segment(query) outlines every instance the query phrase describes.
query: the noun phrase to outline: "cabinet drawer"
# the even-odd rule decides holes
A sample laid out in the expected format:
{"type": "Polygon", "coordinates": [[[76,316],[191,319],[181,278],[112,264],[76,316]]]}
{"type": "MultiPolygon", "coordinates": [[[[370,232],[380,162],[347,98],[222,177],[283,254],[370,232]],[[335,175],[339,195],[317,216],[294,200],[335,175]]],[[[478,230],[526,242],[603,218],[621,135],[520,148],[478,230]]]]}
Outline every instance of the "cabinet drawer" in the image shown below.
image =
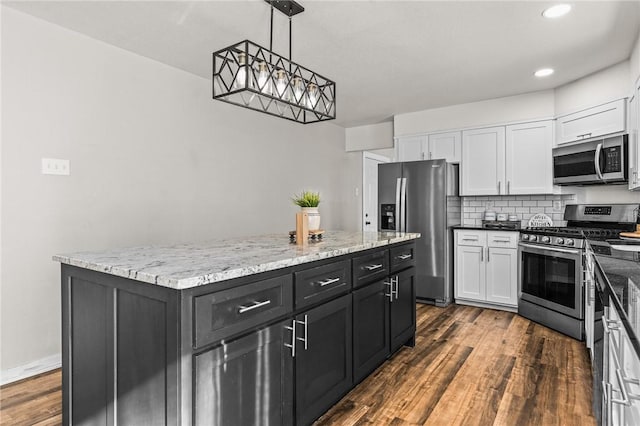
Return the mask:
{"type": "Polygon", "coordinates": [[[226,290],[194,297],[194,346],[199,347],[217,341],[291,312],[293,308],[292,275],[286,275],[276,278],[255,282],[226,290]]]}
{"type": "Polygon", "coordinates": [[[487,243],[489,247],[515,248],[517,248],[519,233],[517,232],[505,232],[487,231],[487,243]]]}
{"type": "Polygon", "coordinates": [[[340,294],[347,293],[351,288],[351,278],[349,272],[349,260],[340,261],[321,266],[301,271],[295,273],[295,303],[297,308],[304,307],[340,294]]]}
{"type": "Polygon", "coordinates": [[[369,254],[353,258],[353,284],[354,288],[358,287],[385,277],[389,274],[389,269],[388,250],[381,250],[369,254]]]}
{"type": "Polygon", "coordinates": [[[473,230],[456,230],[455,234],[456,234],[455,240],[457,245],[470,246],[486,246],[487,231],[473,230]]]}
{"type": "Polygon", "coordinates": [[[394,247],[390,249],[390,268],[392,273],[406,268],[415,265],[415,244],[406,244],[398,247],[394,247]]]}

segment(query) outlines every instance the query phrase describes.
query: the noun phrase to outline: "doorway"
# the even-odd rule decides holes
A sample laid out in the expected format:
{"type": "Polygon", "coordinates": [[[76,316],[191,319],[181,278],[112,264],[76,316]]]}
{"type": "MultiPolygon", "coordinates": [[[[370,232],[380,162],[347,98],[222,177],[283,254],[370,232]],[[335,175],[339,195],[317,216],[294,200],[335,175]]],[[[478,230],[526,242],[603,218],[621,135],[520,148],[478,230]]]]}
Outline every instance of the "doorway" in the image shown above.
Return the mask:
{"type": "Polygon", "coordinates": [[[378,231],[378,164],[390,162],[390,158],[364,151],[363,154],[363,173],[362,216],[362,227],[363,231],[378,231]]]}

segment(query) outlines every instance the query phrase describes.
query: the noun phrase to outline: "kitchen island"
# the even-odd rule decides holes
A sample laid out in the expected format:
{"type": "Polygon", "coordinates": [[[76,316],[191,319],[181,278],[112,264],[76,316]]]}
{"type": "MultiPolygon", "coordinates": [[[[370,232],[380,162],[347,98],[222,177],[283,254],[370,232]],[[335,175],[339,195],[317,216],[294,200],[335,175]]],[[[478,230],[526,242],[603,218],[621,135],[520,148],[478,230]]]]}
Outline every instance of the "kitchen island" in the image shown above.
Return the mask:
{"type": "Polygon", "coordinates": [[[62,264],[63,424],[310,424],[400,347],[415,343],[415,239],[421,235],[413,233],[372,233],[335,231],[325,233],[323,239],[305,246],[290,244],[285,236],[273,235],[158,247],[143,247],[55,256],[62,264]]]}

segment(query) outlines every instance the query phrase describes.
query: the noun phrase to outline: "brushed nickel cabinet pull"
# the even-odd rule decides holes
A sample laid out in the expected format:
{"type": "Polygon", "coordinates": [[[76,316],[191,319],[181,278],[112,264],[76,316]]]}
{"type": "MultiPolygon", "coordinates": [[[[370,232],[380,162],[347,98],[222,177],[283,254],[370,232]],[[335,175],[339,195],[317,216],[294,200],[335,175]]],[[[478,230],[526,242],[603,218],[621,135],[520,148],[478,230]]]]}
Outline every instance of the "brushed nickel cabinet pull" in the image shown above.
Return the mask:
{"type": "Polygon", "coordinates": [[[366,265],[363,267],[370,271],[372,271],[383,267],[383,265],[381,264],[376,264],[372,265],[366,265]]]}
{"type": "Polygon", "coordinates": [[[259,302],[255,301],[252,305],[248,306],[240,305],[238,311],[239,315],[267,305],[271,303],[271,300],[264,300],[266,301],[259,302]]]}
{"type": "Polygon", "coordinates": [[[295,358],[296,348],[296,319],[292,320],[292,327],[286,326],[285,325],[285,329],[290,330],[292,331],[292,335],[291,344],[285,343],[284,346],[290,348],[291,348],[291,354],[292,358],[295,358]]]}
{"type": "Polygon", "coordinates": [[[410,254],[404,254],[402,255],[398,255],[397,258],[401,260],[405,260],[410,258],[413,256],[410,254]]]}
{"type": "Polygon", "coordinates": [[[304,321],[295,320],[299,324],[304,325],[304,338],[301,338],[296,336],[296,339],[301,341],[304,342],[304,349],[307,350],[308,348],[308,315],[304,314],[304,321]]]}
{"type": "Polygon", "coordinates": [[[317,282],[319,283],[320,287],[323,287],[330,284],[340,281],[340,278],[329,278],[329,279],[322,281],[317,282]]]}

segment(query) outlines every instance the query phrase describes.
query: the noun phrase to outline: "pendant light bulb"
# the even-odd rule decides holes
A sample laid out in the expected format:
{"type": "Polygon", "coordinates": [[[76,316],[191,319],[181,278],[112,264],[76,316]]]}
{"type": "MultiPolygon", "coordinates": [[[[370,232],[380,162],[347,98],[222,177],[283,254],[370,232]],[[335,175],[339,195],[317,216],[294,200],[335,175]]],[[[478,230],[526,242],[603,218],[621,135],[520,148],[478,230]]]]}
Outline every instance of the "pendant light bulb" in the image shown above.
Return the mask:
{"type": "Polygon", "coordinates": [[[247,74],[246,65],[246,55],[243,51],[238,56],[238,63],[239,67],[234,80],[234,89],[241,89],[245,87],[246,83],[247,74]]]}
{"type": "Polygon", "coordinates": [[[289,91],[287,85],[287,75],[285,71],[279,68],[276,72],[276,90],[277,94],[281,99],[285,101],[289,101],[289,91]]]}
{"type": "Polygon", "coordinates": [[[304,92],[304,87],[303,83],[302,78],[298,77],[294,77],[292,80],[292,85],[294,98],[296,103],[300,104],[303,98],[304,92]]]}
{"type": "Polygon", "coordinates": [[[309,83],[307,87],[307,107],[311,109],[315,108],[318,101],[318,87],[317,85],[313,83],[309,83]]]}
{"type": "Polygon", "coordinates": [[[266,94],[272,94],[271,87],[271,82],[267,64],[266,62],[261,62],[258,67],[258,71],[259,71],[257,79],[258,85],[258,89],[262,92],[266,94]]]}

